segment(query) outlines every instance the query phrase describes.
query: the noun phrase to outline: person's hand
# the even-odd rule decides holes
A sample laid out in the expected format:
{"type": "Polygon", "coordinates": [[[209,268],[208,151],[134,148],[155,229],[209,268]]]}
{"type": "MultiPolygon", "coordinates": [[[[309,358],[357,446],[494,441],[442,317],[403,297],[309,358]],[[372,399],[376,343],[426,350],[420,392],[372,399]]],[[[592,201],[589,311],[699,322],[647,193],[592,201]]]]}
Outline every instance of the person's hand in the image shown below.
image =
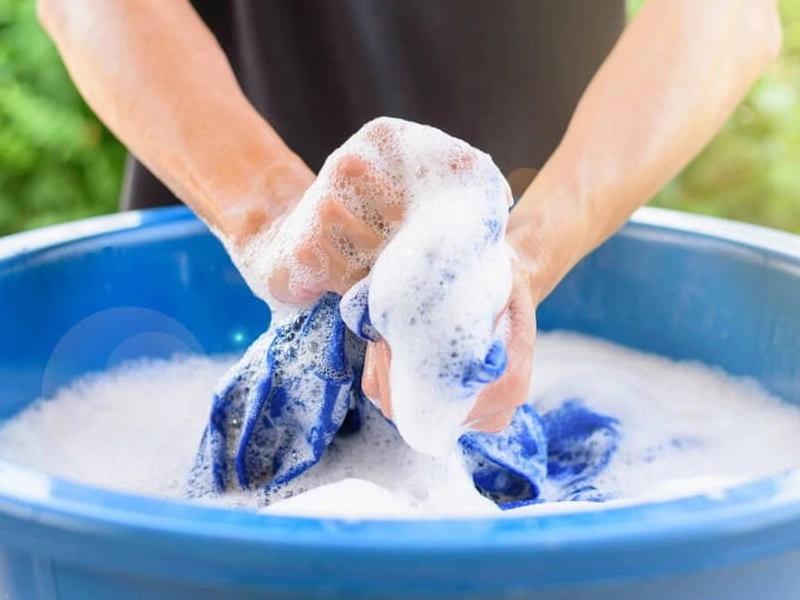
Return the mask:
{"type": "Polygon", "coordinates": [[[368,123],[326,161],[316,180],[298,205],[282,220],[275,221],[257,243],[252,244],[250,261],[267,265],[267,272],[259,275],[268,285],[269,296],[286,305],[310,305],[328,291],[342,294],[367,274],[381,251],[402,224],[412,200],[408,184],[411,179],[418,182],[428,177],[460,177],[478,166],[479,151],[465,143],[429,127],[395,119],[381,118],[368,123]]]}
{"type": "MultiPolygon", "coordinates": [[[[505,372],[500,378],[486,386],[479,395],[466,423],[469,428],[489,432],[499,432],[508,424],[518,406],[526,402],[529,392],[536,327],[535,310],[536,304],[532,286],[533,278],[529,270],[515,259],[513,266],[513,285],[508,304],[498,319],[498,325],[502,318],[508,317],[508,336],[506,340],[507,364],[505,372]]],[[[362,380],[362,391],[379,406],[386,417],[391,418],[391,394],[389,380],[391,361],[391,350],[384,340],[368,344],[362,380]]]]}
{"type": "Polygon", "coordinates": [[[329,291],[343,294],[368,273],[380,251],[402,222],[409,201],[403,190],[392,181],[392,176],[377,165],[353,154],[345,154],[336,160],[332,167],[317,184],[322,188],[320,199],[288,248],[280,255],[268,281],[270,294],[280,302],[291,305],[309,305],[329,291]]]}

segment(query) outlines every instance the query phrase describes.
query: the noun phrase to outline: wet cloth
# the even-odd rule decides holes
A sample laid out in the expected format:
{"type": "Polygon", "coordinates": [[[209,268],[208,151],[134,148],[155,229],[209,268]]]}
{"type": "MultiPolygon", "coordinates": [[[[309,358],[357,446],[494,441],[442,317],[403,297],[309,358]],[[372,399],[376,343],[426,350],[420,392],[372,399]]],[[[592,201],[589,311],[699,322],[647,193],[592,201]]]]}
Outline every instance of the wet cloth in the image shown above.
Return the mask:
{"type": "MultiPolygon", "coordinates": [[[[374,335],[366,308],[366,293],[349,294],[341,311],[339,295],[327,294],[317,304],[265,333],[232,369],[214,397],[209,421],[203,436],[189,486],[192,495],[240,490],[262,489],[267,492],[289,482],[317,463],[336,436],[358,431],[365,411],[374,409],[360,387],[367,337],[374,335]],[[350,316],[346,325],[342,312],[350,316]]],[[[619,436],[619,423],[611,417],[592,412],[573,397],[541,417],[530,404],[519,407],[509,425],[499,434],[467,432],[458,439],[458,449],[478,491],[504,509],[547,500],[605,500],[603,494],[592,485],[592,479],[604,469],[615,452],[619,436]],[[554,492],[553,497],[543,497],[545,481],[554,492]]],[[[503,369],[486,369],[484,373],[494,373],[489,379],[499,377],[503,369]]]]}

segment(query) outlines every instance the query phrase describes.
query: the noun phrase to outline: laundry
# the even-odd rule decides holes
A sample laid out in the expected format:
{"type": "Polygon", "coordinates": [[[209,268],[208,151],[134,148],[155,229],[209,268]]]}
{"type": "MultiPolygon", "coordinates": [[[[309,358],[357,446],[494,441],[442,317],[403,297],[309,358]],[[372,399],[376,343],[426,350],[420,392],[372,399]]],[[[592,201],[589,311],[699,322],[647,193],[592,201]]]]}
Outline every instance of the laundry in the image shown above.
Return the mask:
{"type": "MultiPolygon", "coordinates": [[[[340,297],[331,293],[287,322],[274,327],[257,341],[231,371],[215,395],[209,420],[200,446],[189,487],[192,497],[229,491],[263,489],[266,493],[290,482],[317,463],[336,436],[358,432],[364,410],[375,410],[359,388],[366,342],[349,329],[339,313],[340,297]]],[[[531,405],[520,406],[508,426],[500,433],[465,432],[458,440],[458,449],[478,491],[504,509],[552,499],[601,501],[606,498],[591,485],[592,479],[604,469],[613,456],[620,433],[617,419],[589,411],[578,399],[568,399],[562,405],[540,417],[531,405]],[[557,493],[555,498],[544,498],[542,492],[546,479],[557,493]]],[[[372,329],[364,311],[348,305],[345,313],[361,315],[359,334],[372,329]]],[[[365,302],[366,293],[350,295],[350,301],[365,302]]]]}

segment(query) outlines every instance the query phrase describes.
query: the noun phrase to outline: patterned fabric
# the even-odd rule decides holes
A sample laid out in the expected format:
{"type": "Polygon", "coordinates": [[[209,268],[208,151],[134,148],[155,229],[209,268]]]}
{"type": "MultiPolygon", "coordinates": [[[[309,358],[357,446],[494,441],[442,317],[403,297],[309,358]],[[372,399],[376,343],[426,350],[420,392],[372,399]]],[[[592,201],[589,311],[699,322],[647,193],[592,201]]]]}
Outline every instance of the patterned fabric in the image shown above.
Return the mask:
{"type": "MultiPolygon", "coordinates": [[[[365,399],[360,387],[366,342],[373,334],[365,306],[367,292],[349,293],[340,313],[340,297],[331,293],[289,322],[272,329],[257,340],[231,372],[214,397],[209,421],[203,436],[190,483],[190,494],[259,489],[270,491],[294,479],[317,463],[335,436],[359,430],[365,399]],[[357,335],[346,325],[341,313],[345,314],[357,335]]],[[[618,420],[589,411],[579,399],[567,399],[560,407],[541,416],[529,405],[520,406],[508,427],[498,435],[472,431],[461,436],[457,444],[478,491],[504,509],[550,500],[571,501],[578,500],[601,501],[605,498],[592,484],[592,480],[608,465],[616,449],[619,437],[618,420]],[[545,481],[549,490],[557,490],[555,498],[542,497],[545,481]]],[[[494,369],[495,378],[503,372],[494,369]]]]}

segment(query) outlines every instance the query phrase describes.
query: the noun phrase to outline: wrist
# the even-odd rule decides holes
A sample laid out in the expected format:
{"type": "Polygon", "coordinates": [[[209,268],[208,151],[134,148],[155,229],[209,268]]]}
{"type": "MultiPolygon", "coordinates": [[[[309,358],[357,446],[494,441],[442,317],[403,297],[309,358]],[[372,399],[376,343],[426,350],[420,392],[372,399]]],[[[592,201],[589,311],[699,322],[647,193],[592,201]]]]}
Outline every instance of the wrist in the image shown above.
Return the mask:
{"type": "Polygon", "coordinates": [[[217,236],[223,244],[232,261],[252,291],[274,309],[279,305],[270,291],[270,280],[280,253],[281,243],[275,240],[281,236],[280,225],[286,216],[300,200],[316,176],[299,157],[288,151],[283,155],[261,165],[259,170],[254,170],[251,187],[242,195],[226,197],[219,205],[216,225],[209,223],[217,236]]]}
{"type": "Polygon", "coordinates": [[[537,304],[541,302],[574,266],[579,261],[593,248],[592,241],[595,237],[591,229],[592,221],[586,196],[577,183],[566,179],[556,180],[546,166],[523,194],[510,217],[507,232],[507,239],[522,265],[528,273],[532,297],[537,304]]]}
{"type": "Polygon", "coordinates": [[[204,171],[208,174],[206,191],[207,201],[199,204],[209,206],[209,215],[202,215],[210,225],[235,246],[241,245],[291,210],[314,179],[314,174],[305,164],[258,115],[249,119],[239,118],[236,127],[230,127],[220,142],[210,142],[207,146],[209,160],[204,171]]]}
{"type": "Polygon", "coordinates": [[[314,180],[315,174],[294,153],[288,152],[269,161],[254,166],[248,184],[219,200],[217,229],[235,246],[241,246],[261,232],[269,228],[291,211],[314,180]]]}
{"type": "Polygon", "coordinates": [[[202,141],[193,139],[185,145],[186,150],[171,170],[175,175],[174,190],[216,233],[237,244],[270,224],[291,209],[314,179],[314,174],[261,117],[244,101],[230,102],[223,114],[224,120],[204,129],[202,141]]]}

